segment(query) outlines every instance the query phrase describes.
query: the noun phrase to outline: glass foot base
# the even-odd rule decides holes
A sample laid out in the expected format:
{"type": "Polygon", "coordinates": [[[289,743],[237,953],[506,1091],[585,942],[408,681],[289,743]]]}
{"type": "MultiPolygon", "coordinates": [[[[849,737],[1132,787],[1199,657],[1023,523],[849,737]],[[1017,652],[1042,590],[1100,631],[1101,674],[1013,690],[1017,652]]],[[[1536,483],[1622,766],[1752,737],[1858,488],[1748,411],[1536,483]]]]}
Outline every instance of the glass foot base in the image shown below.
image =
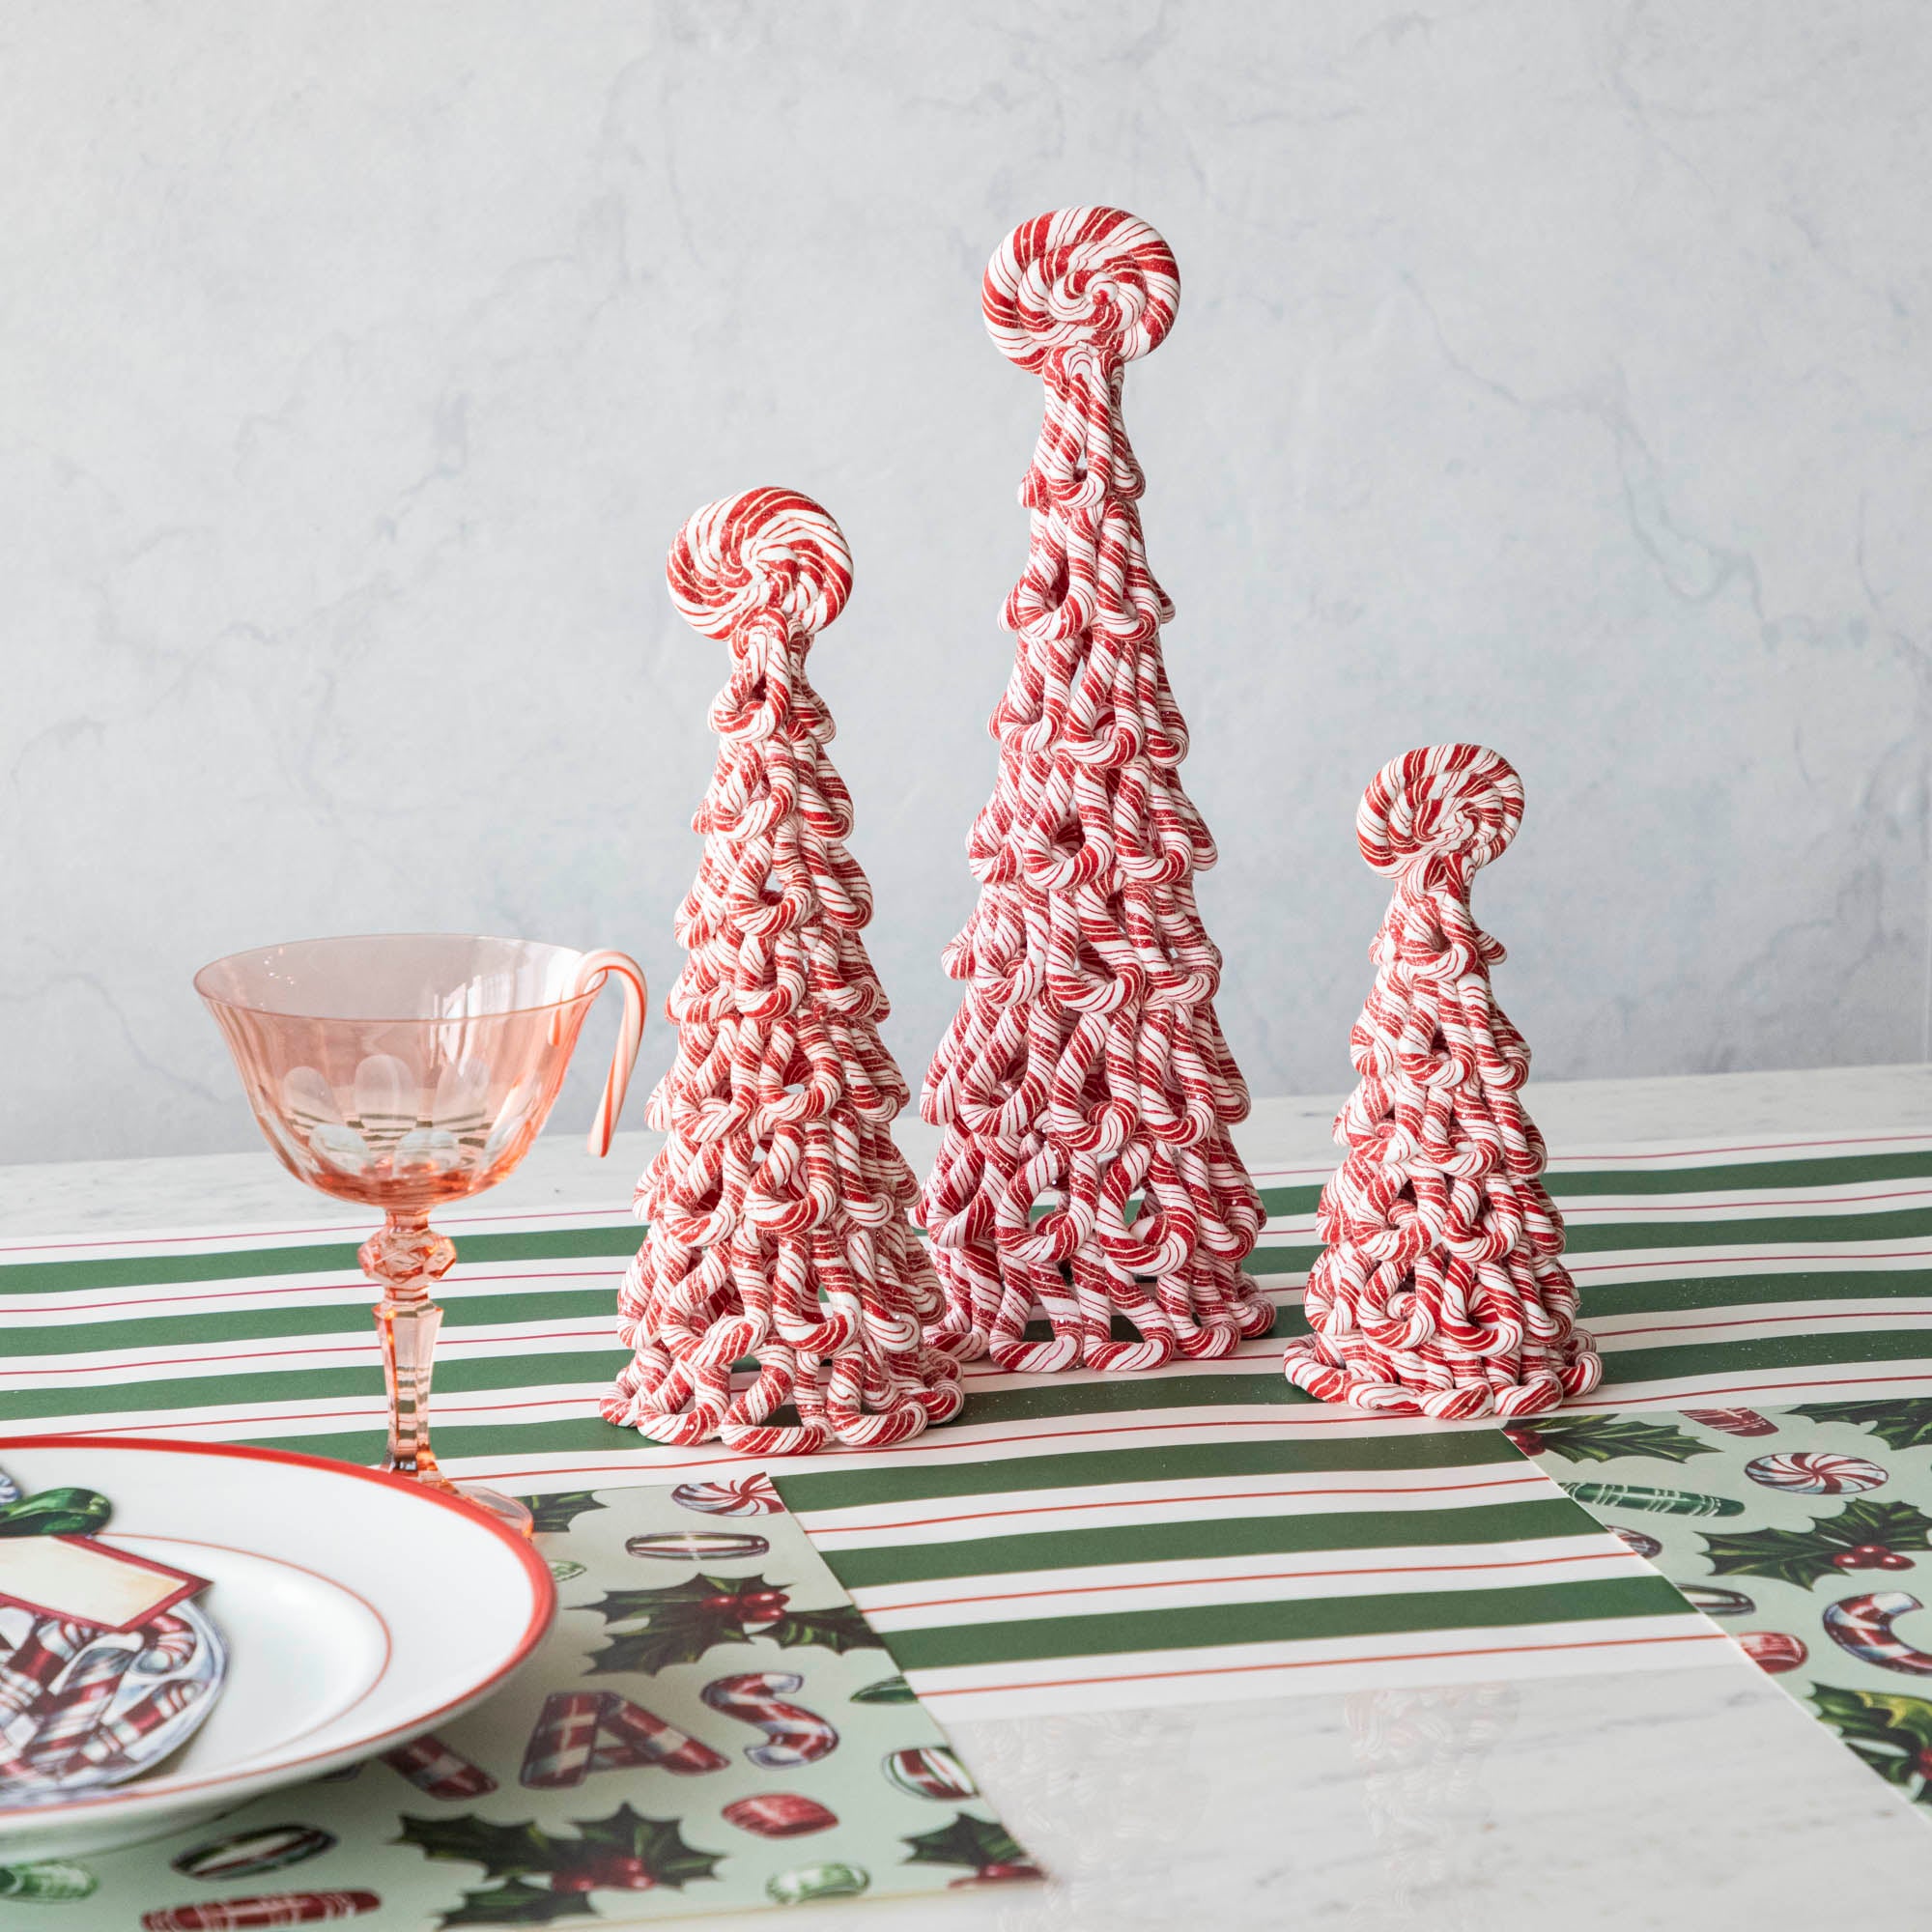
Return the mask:
{"type": "Polygon", "coordinates": [[[487,1512],[504,1526],[526,1538],[534,1534],[534,1520],[531,1510],[518,1498],[481,1485],[450,1484],[450,1488],[471,1505],[487,1512]]]}
{"type": "Polygon", "coordinates": [[[424,1486],[461,1496],[466,1501],[493,1517],[505,1527],[527,1539],[534,1534],[534,1520],[531,1511],[519,1499],[485,1486],[454,1482],[439,1473],[427,1475],[386,1464],[386,1473],[406,1475],[424,1486]]]}

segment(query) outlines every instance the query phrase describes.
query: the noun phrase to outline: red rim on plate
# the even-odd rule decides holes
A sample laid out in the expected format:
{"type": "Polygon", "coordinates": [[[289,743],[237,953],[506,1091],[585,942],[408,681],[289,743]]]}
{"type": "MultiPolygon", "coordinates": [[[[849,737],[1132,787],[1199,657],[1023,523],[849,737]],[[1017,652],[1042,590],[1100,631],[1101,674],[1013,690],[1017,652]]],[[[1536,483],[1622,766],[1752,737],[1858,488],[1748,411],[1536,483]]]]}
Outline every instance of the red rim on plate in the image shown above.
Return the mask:
{"type": "Polygon", "coordinates": [[[99,1449],[143,1453],[190,1455],[287,1464],[371,1483],[408,1493],[423,1503],[454,1511],[514,1551],[531,1585],[534,1601],[530,1618],[510,1655],[472,1685],[398,1728],[383,1729],[326,1750],[275,1761],[255,1771],[226,1772],[185,1781],[161,1776],[93,1797],[77,1797],[56,1807],[36,1807],[34,1815],[42,1818],[185,1794],[237,1780],[280,1774],[328,1760],[357,1761],[427,1729],[452,1711],[468,1705],[499,1683],[526,1660],[554,1620],[555,1581],[530,1541],[454,1493],[433,1489],[406,1477],[339,1461],[294,1452],[242,1445],[81,1434],[0,1436],[0,1463],[11,1450],[99,1449]]]}

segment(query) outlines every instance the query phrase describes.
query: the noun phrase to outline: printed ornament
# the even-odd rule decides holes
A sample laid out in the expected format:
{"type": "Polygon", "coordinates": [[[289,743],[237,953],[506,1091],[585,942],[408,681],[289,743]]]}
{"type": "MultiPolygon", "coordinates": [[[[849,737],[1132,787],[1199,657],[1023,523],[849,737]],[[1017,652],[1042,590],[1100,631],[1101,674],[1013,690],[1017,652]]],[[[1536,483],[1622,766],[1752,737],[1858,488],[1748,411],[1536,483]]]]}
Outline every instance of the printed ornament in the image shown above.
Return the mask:
{"type": "Polygon", "coordinates": [[[223,1683],[228,1656],[220,1634],[191,1599],[210,1587],[206,1578],[115,1548],[91,1534],[109,1520],[110,1505],[98,1492],[65,1487],[25,1495],[0,1471],[0,1809],[53,1804],[126,1782],[156,1767],[184,1744],[210,1715],[223,1683]]]}
{"type": "Polygon", "coordinates": [[[1517,1099],[1529,1068],[1528,1046],[1495,1003],[1489,976],[1505,952],[1474,923],[1468,898],[1474,872],[1508,847],[1521,819],[1521,781],[1504,758],[1477,745],[1454,745],[1411,752],[1384,767],[1367,788],[1355,823],[1367,864],[1393,880],[1392,899],[1371,951],[1378,977],[1350,1040],[1360,1082],[1335,1123],[1349,1153],[1321,1195],[1317,1226],[1326,1245],[1309,1276],[1305,1304],[1312,1334],[1286,1350],[1287,1377],[1319,1398],[1399,1415],[1530,1417],[1596,1387],[1603,1368],[1586,1333],[1575,1327],[1577,1292],[1560,1261],[1564,1226],[1541,1181],[1545,1143],[1517,1099]]]}
{"type": "Polygon", "coordinates": [[[943,1307],[937,1281],[907,1217],[917,1190],[890,1132],[908,1092],[878,1033],[890,1008],[860,937],[872,913],[869,884],[843,845],[853,821],[849,794],[824,753],[834,724],[805,672],[814,636],[841,611],[851,588],[851,557],[839,527],[816,502],[790,491],[761,488],[699,509],[673,544],[668,570],[672,599],[688,623],[731,647],[732,676],[709,714],[721,743],[713,780],[693,825],[705,840],[698,877],[677,919],[688,958],[667,1004],[679,1032],[678,1059],[652,1097],[649,1120],[669,1137],[639,1184],[638,1210],[650,1232],[620,1291],[620,1338],[637,1352],[602,1406],[605,1417],[661,1441],[687,1445],[712,1440],[759,1456],[815,1451],[829,1443],[884,1448],[958,1412],[958,1365],[924,1339],[943,1307]],[[757,1366],[749,1385],[733,1390],[732,1367],[749,1358],[757,1366]]]}
{"type": "Polygon", "coordinates": [[[1228,1132],[1247,1113],[1248,1096],[1213,1012],[1221,962],[1194,905],[1192,875],[1215,862],[1215,845],[1177,776],[1189,741],[1161,659],[1160,629],[1174,611],[1149,567],[1137,506],[1146,482],[1125,436],[1121,405],[1126,363],[1157,347],[1175,319],[1179,286],[1173,255],[1152,228],[1117,209],[1073,209],[1040,216],[1014,230],[988,266],[981,305],[995,344],[1045,384],[1044,425],[1019,495],[1033,524],[1029,562],[1002,615],[1018,639],[1013,674],[989,726],[1001,745],[997,786],[968,837],[980,899],[944,961],[968,991],[924,1080],[922,1113],[946,1132],[919,1208],[948,1300],[942,1339],[965,1357],[987,1352],[1008,1371],[1147,1370],[1178,1357],[1218,1358],[1271,1326],[1274,1311],[1240,1267],[1262,1226],[1262,1206],[1228,1132]],[[1025,1337],[1037,1309],[1052,1327],[1049,1340],[1025,1337]]]}

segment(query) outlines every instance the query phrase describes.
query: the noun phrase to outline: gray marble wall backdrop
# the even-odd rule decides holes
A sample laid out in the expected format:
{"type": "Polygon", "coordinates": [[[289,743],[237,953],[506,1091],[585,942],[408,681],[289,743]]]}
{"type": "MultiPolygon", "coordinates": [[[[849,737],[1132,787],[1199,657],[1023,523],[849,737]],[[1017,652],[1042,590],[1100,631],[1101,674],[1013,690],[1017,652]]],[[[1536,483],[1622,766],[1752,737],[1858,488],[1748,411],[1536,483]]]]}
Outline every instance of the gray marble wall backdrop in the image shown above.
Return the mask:
{"type": "MultiPolygon", "coordinates": [[[[1166,233],[1184,275],[1179,324],[1128,382],[1152,560],[1178,605],[1169,660],[1196,742],[1186,777],[1223,849],[1201,898],[1226,957],[1225,1026],[1257,1092],[1338,1089],[1382,894],[1353,851],[1351,810],[1374,768],[1412,744],[1472,736],[1505,751],[1527,781],[1526,830],[1477,897],[1512,955],[1499,985],[1548,1075],[1607,1075],[1925,1058],[1932,439],[1932,15],[1913,1],[1291,5],[377,0],[20,0],[0,18],[0,642],[5,654],[0,1158],[240,1149],[255,1134],[189,975],[225,949],[328,930],[479,928],[633,949],[668,985],[725,653],[675,620],[661,585],[666,544],[696,503],[758,481],[795,484],[834,509],[857,553],[857,595],[816,658],[879,906],[871,945],[896,1009],[888,1035],[915,1083],[956,1001],[937,955],[973,902],[961,840],[994,776],[984,724],[1010,661],[996,611],[1026,552],[1014,487],[1032,447],[1038,389],[991,349],[977,315],[982,263],[1014,221],[1062,203],[1120,202],[1166,233]]],[[[559,1121],[588,1116],[589,1065],[559,1121]]]]}

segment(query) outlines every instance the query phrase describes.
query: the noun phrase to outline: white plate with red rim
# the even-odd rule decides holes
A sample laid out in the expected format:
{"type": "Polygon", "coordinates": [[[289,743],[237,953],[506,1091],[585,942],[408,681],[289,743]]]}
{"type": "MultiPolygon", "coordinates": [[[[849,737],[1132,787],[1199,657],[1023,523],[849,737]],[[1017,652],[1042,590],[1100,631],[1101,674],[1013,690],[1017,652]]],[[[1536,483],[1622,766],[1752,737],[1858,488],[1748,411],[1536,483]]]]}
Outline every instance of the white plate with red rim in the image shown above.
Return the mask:
{"type": "Polygon", "coordinates": [[[293,1453],[175,1440],[42,1436],[0,1438],[0,1465],[27,1493],[71,1485],[104,1493],[114,1510],[99,1540],[126,1552],[211,1579],[197,1602],[224,1635],[230,1656],[226,1683],[208,1719],[180,1751],[150,1774],[111,1789],[0,1811],[0,1865],[140,1841],[190,1824],[265,1792],[355,1763],[407,1742],[477,1703],[527,1658],[555,1615],[554,1583],[529,1542],[452,1496],[382,1472],[293,1453]]]}

